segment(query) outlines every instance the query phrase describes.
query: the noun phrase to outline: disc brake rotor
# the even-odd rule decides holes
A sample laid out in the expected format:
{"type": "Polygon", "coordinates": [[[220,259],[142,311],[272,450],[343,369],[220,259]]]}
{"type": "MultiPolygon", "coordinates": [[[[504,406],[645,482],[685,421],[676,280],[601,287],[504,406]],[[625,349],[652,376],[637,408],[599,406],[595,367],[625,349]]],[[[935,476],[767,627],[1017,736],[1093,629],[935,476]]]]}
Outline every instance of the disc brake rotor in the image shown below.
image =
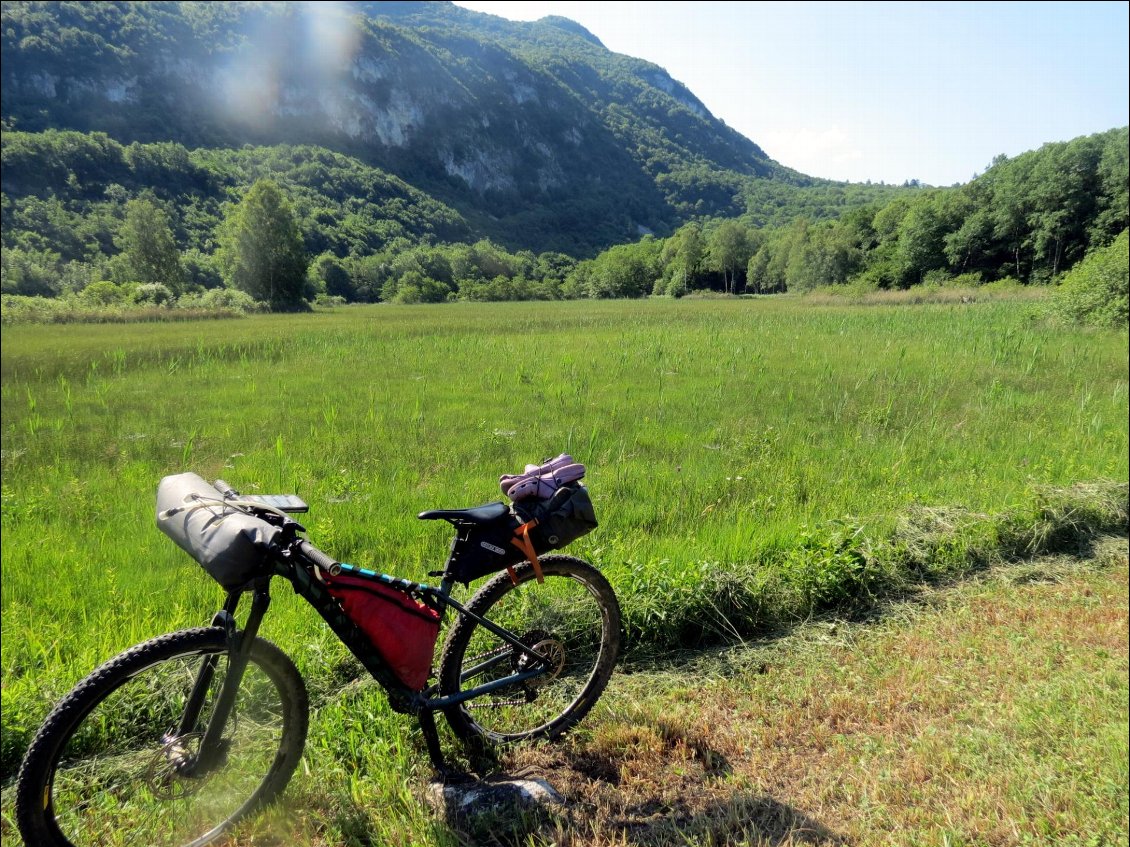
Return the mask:
{"type": "Polygon", "coordinates": [[[171,738],[160,748],[153,753],[146,773],[146,782],[153,794],[160,798],[169,798],[175,796],[187,796],[198,790],[203,785],[203,780],[191,778],[191,773],[197,761],[197,753],[202,737],[200,733],[193,733],[188,735],[171,738]]]}
{"type": "MultiPolygon", "coordinates": [[[[533,651],[544,657],[546,669],[544,673],[525,681],[523,685],[529,688],[535,688],[542,687],[556,678],[564,667],[566,655],[564,645],[558,640],[551,638],[544,638],[529,646],[533,651]]],[[[518,658],[516,669],[520,672],[530,669],[541,661],[526,654],[522,654],[518,658]]]]}

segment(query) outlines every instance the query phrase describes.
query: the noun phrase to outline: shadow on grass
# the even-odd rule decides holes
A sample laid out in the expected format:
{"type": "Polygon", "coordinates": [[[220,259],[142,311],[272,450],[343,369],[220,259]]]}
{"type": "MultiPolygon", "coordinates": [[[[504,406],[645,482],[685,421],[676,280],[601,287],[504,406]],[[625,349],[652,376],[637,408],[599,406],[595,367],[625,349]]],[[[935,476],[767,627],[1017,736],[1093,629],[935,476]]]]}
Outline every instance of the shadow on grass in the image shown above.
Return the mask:
{"type": "Polygon", "coordinates": [[[457,844],[490,847],[517,847],[521,845],[565,845],[620,844],[644,847],[684,847],[689,844],[810,845],[847,845],[846,839],[812,817],[769,796],[739,791],[703,804],[692,796],[672,802],[654,799],[624,805],[617,814],[605,816],[610,809],[599,810],[583,800],[566,799],[564,803],[531,806],[525,801],[489,803],[468,812],[455,803],[448,803],[439,818],[457,844]]]}
{"type": "Polygon", "coordinates": [[[1029,554],[1017,553],[1006,560],[993,560],[987,557],[970,558],[959,572],[947,573],[920,573],[917,580],[877,594],[855,598],[854,602],[788,621],[774,621],[749,637],[704,639],[693,646],[680,649],[643,644],[629,650],[620,660],[618,671],[629,675],[681,672],[709,669],[709,675],[736,673],[766,673],[772,670],[772,649],[799,634],[815,635],[818,640],[836,640],[854,627],[878,624],[892,618],[905,616],[910,610],[926,607],[944,597],[947,591],[986,578],[1001,579],[1015,584],[1057,582],[1083,570],[1106,569],[1126,560],[1128,537],[1123,531],[1109,533],[1073,534],[1046,545],[1051,549],[1029,554]]]}
{"type": "Polygon", "coordinates": [[[714,802],[692,814],[688,814],[677,809],[662,810],[642,820],[613,821],[612,831],[620,835],[626,843],[637,845],[727,844],[731,843],[777,845],[847,845],[845,839],[813,818],[788,805],[768,796],[739,792],[727,799],[714,802]]]}
{"type": "Polygon", "coordinates": [[[625,670],[626,687],[621,689],[614,717],[559,745],[520,749],[506,755],[505,764],[514,774],[542,776],[563,794],[566,801],[510,814],[496,810],[487,819],[461,814],[443,818],[458,843],[497,845],[637,845],[641,847],[698,844],[801,845],[844,845],[849,839],[803,811],[772,796],[756,772],[739,762],[733,763],[714,745],[726,743],[713,733],[726,733],[725,727],[704,722],[695,711],[651,710],[646,699],[674,681],[673,694],[709,680],[772,672],[783,640],[798,634],[819,650],[825,642],[851,644],[858,625],[913,613],[915,607],[945,600],[949,586],[984,576],[1018,584],[1068,580],[1084,569],[1102,568],[1126,560],[1126,537],[1071,538],[1071,544],[1056,547],[1055,553],[988,565],[980,572],[967,572],[962,579],[923,583],[917,590],[881,597],[846,614],[799,622],[746,645],[757,650],[733,649],[734,644],[632,658],[625,670]]]}
{"type": "Polygon", "coordinates": [[[733,784],[731,763],[700,734],[662,719],[620,727],[601,738],[582,743],[524,749],[507,758],[508,771],[448,792],[435,806],[440,824],[458,844],[506,847],[513,845],[638,845],[642,847],[684,847],[689,844],[846,845],[844,838],[807,814],[761,792],[733,784]],[[553,800],[522,798],[507,784],[507,780],[548,782],[560,796],[553,800]],[[474,792],[474,803],[465,804],[466,791],[474,792]]]}

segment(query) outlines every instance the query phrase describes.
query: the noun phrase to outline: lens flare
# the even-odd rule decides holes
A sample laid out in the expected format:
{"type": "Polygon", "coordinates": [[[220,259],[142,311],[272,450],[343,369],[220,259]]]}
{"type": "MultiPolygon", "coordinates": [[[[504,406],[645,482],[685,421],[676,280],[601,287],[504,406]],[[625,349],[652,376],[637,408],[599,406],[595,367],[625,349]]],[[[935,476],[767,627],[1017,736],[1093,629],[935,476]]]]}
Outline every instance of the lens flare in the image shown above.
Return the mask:
{"type": "Polygon", "coordinates": [[[227,62],[215,69],[214,105],[217,111],[228,119],[261,131],[277,129],[287,119],[300,115],[306,120],[321,114],[337,125],[348,111],[353,64],[361,43],[361,31],[347,3],[337,2],[305,2],[291,6],[289,14],[264,16],[247,28],[242,47],[227,62]]]}

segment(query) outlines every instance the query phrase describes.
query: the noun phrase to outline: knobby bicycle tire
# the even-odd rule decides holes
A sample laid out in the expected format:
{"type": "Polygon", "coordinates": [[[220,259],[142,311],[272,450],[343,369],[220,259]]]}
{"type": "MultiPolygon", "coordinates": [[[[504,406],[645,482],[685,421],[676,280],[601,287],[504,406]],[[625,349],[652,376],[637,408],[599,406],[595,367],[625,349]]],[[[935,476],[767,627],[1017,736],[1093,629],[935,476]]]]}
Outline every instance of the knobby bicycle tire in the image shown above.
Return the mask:
{"type": "MultiPolygon", "coordinates": [[[[507,629],[550,661],[553,669],[524,683],[514,684],[446,709],[445,716],[455,733],[469,743],[485,739],[497,743],[557,737],[572,727],[589,712],[609,682],[619,652],[621,640],[620,608],[613,590],[603,575],[585,561],[566,555],[546,555],[540,561],[545,583],[538,583],[532,566],[526,562],[514,568],[517,584],[503,571],[476,591],[466,609],[507,629]]],[[[468,617],[461,615],[450,631],[442,650],[439,680],[442,697],[534,667],[527,656],[468,617]]]]}
{"type": "Polygon", "coordinates": [[[16,808],[18,828],[29,847],[83,847],[90,845],[200,846],[211,843],[242,818],[277,796],[285,787],[301,757],[308,726],[308,698],[305,685],[293,663],[276,645],[256,638],[234,707],[223,734],[224,755],[219,765],[201,777],[188,768],[200,739],[199,731],[175,737],[183,705],[200,665],[208,657],[216,657],[216,670],[198,726],[201,732],[227,667],[228,643],[223,629],[209,627],[170,633],[133,647],[98,668],[78,684],[51,712],[29,747],[18,777],[16,808]]]}

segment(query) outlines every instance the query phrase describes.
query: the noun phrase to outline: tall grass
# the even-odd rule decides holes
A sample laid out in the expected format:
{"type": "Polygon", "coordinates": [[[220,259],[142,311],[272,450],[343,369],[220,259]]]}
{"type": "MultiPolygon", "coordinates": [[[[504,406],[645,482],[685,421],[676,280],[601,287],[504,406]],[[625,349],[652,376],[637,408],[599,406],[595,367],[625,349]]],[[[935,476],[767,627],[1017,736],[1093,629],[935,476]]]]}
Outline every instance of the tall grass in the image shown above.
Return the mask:
{"type": "MultiPolygon", "coordinates": [[[[601,527],[569,549],[601,565],[621,595],[633,645],[719,633],[742,634],[903,577],[875,572],[875,545],[897,545],[900,516],[944,507],[991,515],[996,526],[1043,509],[1046,487],[1065,489],[1079,481],[1128,479],[1127,333],[1068,330],[1045,325],[1016,303],[812,307],[790,300],[363,307],[301,316],[259,316],[228,322],[6,328],[3,335],[3,762],[7,772],[51,702],[96,664],[129,645],[158,633],[208,620],[218,601],[218,589],[154,527],[154,492],[160,476],[189,469],[249,492],[297,492],[313,505],[307,524],[312,541],[345,560],[418,579],[442,565],[449,540],[442,527],[414,518],[424,508],[469,506],[500,498],[496,475],[565,450],[586,464],[601,527]]],[[[280,590],[263,632],[292,653],[316,689],[332,693],[347,662],[313,616],[280,590]]],[[[1125,522],[1125,489],[1116,488],[1096,524],[1125,522]]],[[[976,563],[979,541],[966,533],[961,562],[976,563]]]]}

